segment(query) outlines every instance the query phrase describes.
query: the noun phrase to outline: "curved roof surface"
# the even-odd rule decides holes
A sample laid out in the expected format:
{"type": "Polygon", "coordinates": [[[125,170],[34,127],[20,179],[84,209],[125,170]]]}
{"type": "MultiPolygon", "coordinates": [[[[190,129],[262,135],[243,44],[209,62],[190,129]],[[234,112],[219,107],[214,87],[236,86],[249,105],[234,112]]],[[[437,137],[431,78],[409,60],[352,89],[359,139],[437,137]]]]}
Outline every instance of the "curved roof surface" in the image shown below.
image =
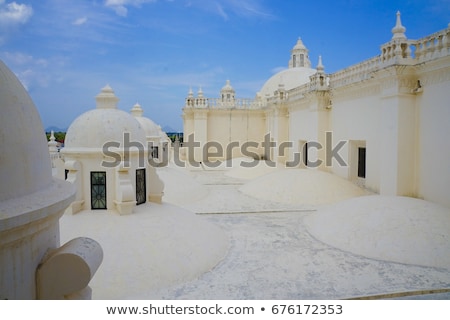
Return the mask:
{"type": "Polygon", "coordinates": [[[122,149],[125,140],[132,142],[140,142],[145,148],[146,144],[145,132],[138,121],[130,114],[115,107],[118,99],[110,87],[106,86],[96,98],[97,102],[97,108],[86,112],[74,120],[70,126],[66,135],[64,152],[70,151],[70,149],[81,149],[85,148],[94,149],[102,149],[105,143],[110,142],[120,142],[119,148],[122,149]],[[125,139],[125,133],[129,133],[129,139],[125,139]]]}
{"type": "Polygon", "coordinates": [[[17,78],[0,59],[0,106],[1,110],[0,125],[0,181],[0,201],[18,197],[36,192],[51,184],[52,178],[50,160],[46,137],[39,114],[33,102],[25,89],[17,78]]]}
{"type": "Polygon", "coordinates": [[[281,71],[274,75],[266,81],[259,93],[262,98],[265,98],[273,96],[275,91],[279,89],[280,84],[284,85],[284,90],[289,90],[307,83],[310,81],[310,76],[314,74],[317,71],[314,69],[303,67],[298,67],[294,68],[289,68],[281,71]]]}
{"type": "Polygon", "coordinates": [[[117,109],[94,109],[83,114],[74,120],[68,129],[65,140],[65,145],[64,152],[73,148],[97,148],[101,149],[105,143],[112,141],[120,143],[120,148],[123,148],[124,133],[130,133],[129,141],[134,142],[139,142],[146,146],[145,133],[136,119],[127,112],[117,109]]]}

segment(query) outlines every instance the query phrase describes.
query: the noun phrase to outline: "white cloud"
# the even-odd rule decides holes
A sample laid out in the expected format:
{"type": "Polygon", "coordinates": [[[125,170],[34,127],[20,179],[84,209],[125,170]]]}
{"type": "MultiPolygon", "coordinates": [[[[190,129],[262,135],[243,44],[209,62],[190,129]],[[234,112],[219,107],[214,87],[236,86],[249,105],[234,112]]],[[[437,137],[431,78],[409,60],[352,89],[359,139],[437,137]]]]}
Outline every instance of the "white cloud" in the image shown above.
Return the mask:
{"type": "Polygon", "coordinates": [[[228,20],[231,13],[232,14],[242,17],[249,18],[253,17],[267,19],[274,18],[273,14],[268,11],[263,5],[261,0],[194,0],[190,0],[185,3],[186,8],[192,6],[202,10],[207,11],[220,16],[225,20],[228,20]]]}
{"type": "Polygon", "coordinates": [[[218,3],[216,3],[217,11],[218,14],[224,18],[224,20],[228,20],[228,16],[223,7],[224,6],[222,6],[218,3]]]}
{"type": "MultiPolygon", "coordinates": [[[[15,71],[16,75],[27,90],[34,87],[47,87],[51,79],[48,68],[50,65],[48,60],[41,58],[37,58],[29,54],[21,52],[0,52],[0,56],[2,60],[15,71]]],[[[52,61],[52,65],[57,64],[57,61],[52,61]]]]}
{"type": "Polygon", "coordinates": [[[0,0],[0,26],[13,26],[19,24],[23,24],[27,22],[33,14],[33,10],[31,5],[19,4],[14,1],[6,4],[4,0],[0,0]]]}
{"type": "Polygon", "coordinates": [[[155,2],[158,0],[105,0],[105,6],[110,8],[114,10],[115,11],[117,15],[125,17],[127,16],[128,12],[127,6],[129,6],[140,7],[142,4],[155,2]]]}
{"type": "Polygon", "coordinates": [[[74,23],[71,24],[76,25],[82,25],[86,23],[88,19],[87,17],[83,17],[79,18],[72,22],[74,23]]]}

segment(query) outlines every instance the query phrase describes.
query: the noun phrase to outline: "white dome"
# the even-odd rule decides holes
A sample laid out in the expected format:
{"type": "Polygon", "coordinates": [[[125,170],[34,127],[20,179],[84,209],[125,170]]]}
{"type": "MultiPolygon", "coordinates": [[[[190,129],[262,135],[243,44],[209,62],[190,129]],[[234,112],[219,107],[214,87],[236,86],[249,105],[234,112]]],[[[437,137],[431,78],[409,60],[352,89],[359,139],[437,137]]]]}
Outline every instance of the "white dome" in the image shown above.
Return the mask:
{"type": "Polygon", "coordinates": [[[160,135],[160,130],[158,125],[154,123],[151,119],[144,117],[136,117],[135,119],[139,122],[141,126],[144,130],[147,137],[159,137],[160,135]]]}
{"type": "Polygon", "coordinates": [[[0,125],[0,201],[16,198],[36,192],[45,188],[50,185],[52,181],[51,164],[45,134],[40,117],[34,104],[27,92],[17,78],[0,59],[0,106],[1,110],[0,125]]]}
{"type": "Polygon", "coordinates": [[[226,80],[226,84],[222,87],[221,92],[224,93],[234,93],[235,91],[231,85],[230,82],[230,80],[226,80]]]}
{"type": "Polygon", "coordinates": [[[140,105],[139,104],[135,104],[131,110],[131,113],[139,123],[145,132],[146,137],[163,137],[164,135],[159,125],[158,125],[150,119],[146,117],[143,116],[143,111],[140,105]]]}
{"type": "Polygon", "coordinates": [[[130,133],[130,141],[141,142],[145,147],[145,134],[137,120],[132,116],[126,112],[118,109],[94,109],[83,114],[74,120],[70,126],[66,135],[64,153],[70,149],[87,148],[101,149],[106,142],[112,141],[116,141],[120,143],[121,148],[123,148],[124,132],[130,133]]]}
{"type": "Polygon", "coordinates": [[[263,86],[259,93],[262,98],[272,97],[275,91],[279,89],[280,84],[284,85],[284,89],[287,91],[310,82],[310,76],[316,73],[315,69],[303,67],[297,67],[295,68],[289,68],[277,73],[267,80],[263,86]]]}
{"type": "Polygon", "coordinates": [[[118,100],[111,88],[107,85],[96,98],[97,102],[97,108],[89,111],[81,115],[73,121],[68,130],[66,135],[64,153],[70,151],[87,148],[92,149],[101,149],[106,142],[114,141],[120,143],[120,148],[123,148],[124,133],[130,133],[129,141],[134,142],[139,142],[146,146],[145,132],[137,120],[133,116],[126,112],[116,108],[116,104],[118,100]]]}

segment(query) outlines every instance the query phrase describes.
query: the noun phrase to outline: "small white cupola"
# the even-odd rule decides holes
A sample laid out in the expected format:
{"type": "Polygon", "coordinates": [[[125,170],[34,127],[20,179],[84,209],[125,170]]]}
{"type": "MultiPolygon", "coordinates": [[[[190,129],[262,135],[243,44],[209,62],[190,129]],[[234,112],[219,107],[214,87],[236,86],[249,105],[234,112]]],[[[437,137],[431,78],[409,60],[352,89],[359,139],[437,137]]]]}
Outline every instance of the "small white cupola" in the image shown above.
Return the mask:
{"type": "Polygon", "coordinates": [[[235,100],[235,91],[233,88],[230,83],[230,80],[226,80],[226,84],[222,87],[220,94],[221,92],[221,98],[222,102],[227,101],[225,102],[230,102],[235,100]]]}
{"type": "Polygon", "coordinates": [[[311,63],[309,59],[308,50],[299,37],[296,44],[291,51],[291,57],[289,63],[289,68],[293,68],[302,67],[310,68],[311,67],[311,63]]]}
{"type": "Polygon", "coordinates": [[[143,110],[140,104],[138,103],[136,103],[132,108],[130,112],[134,117],[142,117],[143,115],[143,110]]]}
{"type": "Polygon", "coordinates": [[[119,100],[115,95],[115,94],[112,88],[108,85],[106,85],[106,86],[102,88],[100,93],[96,96],[96,105],[97,109],[117,109],[117,104],[119,100]]]}

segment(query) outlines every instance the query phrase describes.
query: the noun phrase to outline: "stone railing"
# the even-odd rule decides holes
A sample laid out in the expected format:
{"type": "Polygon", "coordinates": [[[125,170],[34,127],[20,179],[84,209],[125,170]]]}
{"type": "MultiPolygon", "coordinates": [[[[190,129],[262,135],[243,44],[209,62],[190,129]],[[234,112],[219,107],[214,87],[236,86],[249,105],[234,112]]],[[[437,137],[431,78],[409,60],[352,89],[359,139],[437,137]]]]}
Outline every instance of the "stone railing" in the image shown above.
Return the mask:
{"type": "Polygon", "coordinates": [[[383,66],[396,64],[409,65],[430,61],[450,54],[450,26],[449,28],[439,31],[418,40],[395,39],[381,46],[381,62],[383,66]]]}
{"type": "Polygon", "coordinates": [[[336,88],[371,79],[374,71],[393,65],[414,65],[450,55],[450,23],[448,28],[437,32],[417,40],[411,40],[404,38],[396,38],[381,46],[381,54],[332,74],[324,74],[323,80],[325,84],[318,83],[315,77],[310,83],[297,87],[287,91],[281,100],[278,94],[266,99],[257,100],[247,99],[236,99],[233,101],[223,101],[219,98],[197,98],[193,99],[191,105],[185,107],[224,109],[260,109],[283,100],[293,101],[303,98],[308,91],[332,88],[336,88]]]}
{"type": "Polygon", "coordinates": [[[432,60],[449,55],[450,55],[450,24],[448,28],[435,33],[415,41],[411,43],[414,47],[414,59],[416,63],[420,63],[432,60]]]}
{"type": "Polygon", "coordinates": [[[303,98],[306,93],[310,90],[310,84],[308,83],[305,84],[300,86],[292,89],[288,90],[286,94],[286,98],[290,101],[298,100],[299,99],[303,98]]]}
{"type": "Polygon", "coordinates": [[[187,105],[184,107],[189,108],[191,107],[196,108],[223,109],[241,109],[245,110],[252,109],[260,109],[262,106],[262,102],[257,100],[251,99],[236,99],[228,101],[224,101],[219,98],[195,98],[191,106],[187,105]]]}
{"type": "Polygon", "coordinates": [[[208,98],[207,100],[207,104],[209,108],[223,108],[230,109],[228,108],[241,109],[257,109],[261,107],[261,104],[258,103],[258,101],[251,99],[236,99],[229,101],[222,101],[222,99],[218,98],[208,98]]]}
{"type": "Polygon", "coordinates": [[[334,88],[343,86],[354,83],[363,81],[371,78],[372,73],[380,68],[380,58],[381,57],[377,56],[370,59],[364,61],[358,64],[354,65],[330,75],[330,86],[334,88]]]}
{"type": "Polygon", "coordinates": [[[381,54],[377,56],[339,71],[330,75],[330,87],[335,88],[363,81],[371,78],[373,72],[385,67],[396,64],[401,65],[413,65],[433,60],[442,57],[450,55],[450,27],[425,37],[418,40],[399,39],[395,39],[381,46],[381,54]]]}

